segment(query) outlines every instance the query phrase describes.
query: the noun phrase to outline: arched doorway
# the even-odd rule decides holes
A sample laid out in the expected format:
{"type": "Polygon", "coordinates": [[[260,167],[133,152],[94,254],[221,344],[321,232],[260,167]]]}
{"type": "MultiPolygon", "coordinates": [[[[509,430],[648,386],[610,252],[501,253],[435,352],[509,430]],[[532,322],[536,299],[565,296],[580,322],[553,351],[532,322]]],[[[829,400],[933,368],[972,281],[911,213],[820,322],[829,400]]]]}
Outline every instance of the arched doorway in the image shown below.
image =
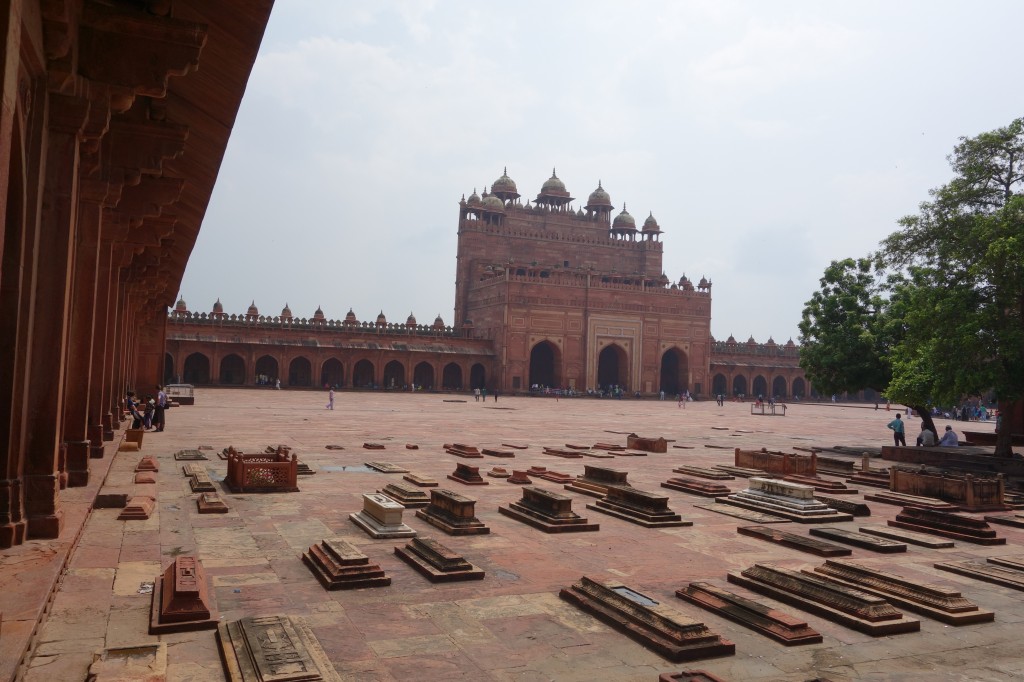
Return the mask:
{"type": "Polygon", "coordinates": [[[196,352],[188,356],[185,361],[183,374],[184,382],[188,384],[201,385],[210,383],[210,361],[204,354],[196,352]]]}
{"type": "Polygon", "coordinates": [[[245,383],[246,374],[244,361],[238,354],[230,354],[222,359],[220,364],[219,379],[219,383],[223,385],[241,385],[245,383]]]}
{"type": "Polygon", "coordinates": [[[752,395],[755,396],[768,397],[768,386],[767,381],[763,376],[759,375],[754,378],[752,385],[752,395]]]}
{"type": "Polygon", "coordinates": [[[714,376],[712,383],[712,393],[716,395],[728,395],[728,384],[726,376],[720,373],[714,376]]]}
{"type": "Polygon", "coordinates": [[[444,367],[442,377],[442,385],[445,390],[461,390],[462,386],[462,369],[457,363],[449,363],[444,367]]]}
{"type": "Polygon", "coordinates": [[[786,379],[780,375],[773,380],[772,389],[772,397],[783,398],[787,397],[788,393],[787,394],[786,379]]]}
{"type": "Polygon", "coordinates": [[[392,360],[384,366],[383,385],[385,389],[402,389],[405,384],[405,369],[402,363],[396,360],[392,360]]]}
{"type": "Polygon", "coordinates": [[[484,388],[486,385],[486,374],[485,369],[481,363],[476,363],[471,367],[470,376],[470,388],[484,388]]]}
{"type": "Polygon", "coordinates": [[[559,369],[560,365],[560,354],[557,347],[549,341],[542,341],[534,346],[530,354],[529,377],[529,386],[550,387],[560,387],[559,369]]]}
{"type": "Polygon", "coordinates": [[[324,362],[321,369],[320,382],[320,386],[339,387],[344,386],[344,371],[341,361],[336,358],[330,358],[324,362]]]}
{"type": "Polygon", "coordinates": [[[268,355],[263,355],[257,360],[255,366],[255,377],[257,385],[274,385],[280,376],[278,362],[276,358],[268,355]]]}
{"type": "Polygon", "coordinates": [[[426,390],[432,390],[434,386],[434,367],[425,361],[417,364],[414,369],[413,378],[413,383],[426,390]]]}
{"type": "Polygon", "coordinates": [[[806,387],[804,379],[799,377],[793,380],[793,396],[796,398],[806,398],[807,396],[806,387]]]}
{"type": "Polygon", "coordinates": [[[375,369],[373,363],[365,358],[357,362],[353,368],[352,383],[353,387],[370,388],[374,387],[374,379],[375,369]]]}
{"type": "Polygon", "coordinates": [[[312,386],[312,370],[310,361],[304,357],[299,357],[292,360],[289,366],[288,386],[307,387],[312,386]]]}
{"type": "Polygon", "coordinates": [[[660,384],[660,390],[670,396],[681,394],[688,389],[688,365],[686,355],[677,348],[671,348],[664,353],[661,361],[660,384]]]}
{"type": "Polygon", "coordinates": [[[600,387],[605,388],[614,385],[628,390],[628,358],[625,351],[616,344],[609,344],[599,353],[597,379],[600,387]]]}
{"type": "Polygon", "coordinates": [[[734,376],[732,390],[734,396],[743,396],[747,394],[747,382],[745,376],[739,375],[735,377],[734,376]]]}
{"type": "Polygon", "coordinates": [[[164,360],[164,384],[177,383],[175,379],[173,359],[169,353],[165,353],[164,360]]]}

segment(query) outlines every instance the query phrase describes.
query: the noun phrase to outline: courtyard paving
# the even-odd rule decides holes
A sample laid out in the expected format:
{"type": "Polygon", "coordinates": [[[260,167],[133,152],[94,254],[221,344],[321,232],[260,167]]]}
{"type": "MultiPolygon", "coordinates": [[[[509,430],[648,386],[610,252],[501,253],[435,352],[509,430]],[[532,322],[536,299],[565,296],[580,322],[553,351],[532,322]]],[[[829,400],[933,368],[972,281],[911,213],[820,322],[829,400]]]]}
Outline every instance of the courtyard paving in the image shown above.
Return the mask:
{"type": "MultiPolygon", "coordinates": [[[[822,564],[823,559],[737,534],[736,528],[749,522],[694,507],[709,500],[659,487],[679,464],[732,464],[732,447],[779,449],[843,446],[876,450],[891,440],[885,425],[895,413],[855,405],[793,404],[785,417],[751,416],[749,404],[700,402],[681,408],[673,401],[504,397],[476,403],[471,395],[338,393],[334,411],[325,410],[326,393],[301,391],[206,389],[196,391],[196,405],[170,409],[165,433],[146,433],[142,453],[120,452],[112,462],[103,487],[147,494],[132,482],[134,466],[143,454],[157,457],[156,512],[147,521],[117,521],[118,509],[97,509],[89,515],[37,639],[24,678],[31,681],[83,680],[95,650],[162,641],[167,644],[167,680],[224,680],[214,630],[148,636],[150,596],[139,591],[179,554],[196,552],[210,577],[222,621],[253,615],[282,614],[303,618],[344,680],[585,680],[654,682],[664,672],[702,668],[726,680],[1020,680],[1024,674],[1018,634],[1024,615],[1024,593],[935,570],[934,562],[1023,553],[1024,530],[998,526],[1008,546],[984,547],[958,542],[953,549],[911,548],[896,557],[854,548],[852,559],[924,582],[954,586],[981,607],[995,611],[996,622],[955,628],[921,616],[921,633],[873,638],[763,597],[756,599],[806,620],[825,637],[821,644],[789,648],[674,597],[674,591],[697,579],[726,586],[725,573],[768,560],[797,570],[822,564]],[[573,510],[601,524],[600,532],[548,535],[498,513],[498,506],[520,499],[520,487],[485,475],[491,485],[470,487],[446,479],[460,461],[480,467],[481,474],[495,466],[523,469],[535,464],[576,476],[588,462],[627,470],[634,487],[667,494],[670,506],[693,527],[648,529],[584,508],[593,499],[573,493],[573,510]],[[348,515],[362,508],[361,496],[402,478],[365,469],[366,461],[388,461],[439,481],[441,486],[476,499],[476,515],[492,530],[489,535],[449,537],[407,511],[403,520],[423,535],[434,537],[486,571],[484,581],[432,585],[392,553],[404,540],[373,540],[349,521],[348,515]],[[736,655],[675,665],[559,599],[558,591],[583,577],[620,581],[686,618],[699,620],[736,645],[736,655]],[[286,444],[318,473],[299,477],[300,493],[235,495],[219,490],[231,510],[226,514],[200,516],[174,451],[206,445],[255,452],[276,444],[286,444]],[[298,558],[308,547],[331,535],[348,538],[393,578],[390,587],[326,592],[298,558]],[[564,459],[542,454],[542,447],[624,441],[628,432],[673,439],[667,454],[609,459],[564,459]],[[446,441],[497,447],[504,443],[528,445],[511,459],[464,460],[444,452],[446,441]],[[382,443],[385,450],[365,450],[364,442],[382,443]]],[[[829,526],[849,529],[893,519],[900,508],[871,503],[872,517],[829,526]]],[[[227,464],[210,451],[204,465],[216,481],[223,477],[227,464]]],[[[535,479],[534,484],[563,493],[562,485],[535,479]]],[[[805,533],[808,526],[778,523],[778,527],[805,533]]],[[[747,487],[745,478],[724,482],[735,490],[747,487]]]]}

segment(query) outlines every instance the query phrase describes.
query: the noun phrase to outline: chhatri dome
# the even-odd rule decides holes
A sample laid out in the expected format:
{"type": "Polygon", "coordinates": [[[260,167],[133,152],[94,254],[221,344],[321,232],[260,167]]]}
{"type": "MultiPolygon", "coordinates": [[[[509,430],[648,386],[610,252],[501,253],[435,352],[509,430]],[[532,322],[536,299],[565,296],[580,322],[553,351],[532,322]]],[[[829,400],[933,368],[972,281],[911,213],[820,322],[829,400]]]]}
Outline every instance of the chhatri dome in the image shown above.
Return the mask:
{"type": "Polygon", "coordinates": [[[609,193],[603,189],[600,179],[598,186],[589,196],[585,208],[589,209],[604,208],[613,208],[609,193]]]}
{"type": "Polygon", "coordinates": [[[411,311],[407,319],[406,324],[409,327],[413,327],[417,326],[417,322],[414,315],[411,311]]]}
{"type": "Polygon", "coordinates": [[[434,321],[433,326],[435,328],[442,328],[445,326],[442,318],[439,313],[434,321]]]}
{"type": "Polygon", "coordinates": [[[651,212],[648,218],[644,222],[642,230],[646,233],[660,233],[662,232],[656,220],[653,216],[653,213],[651,212]]]}
{"type": "Polygon", "coordinates": [[[174,310],[179,313],[184,313],[188,312],[186,303],[183,298],[184,297],[179,296],[179,298],[175,305],[174,310]]]}
{"type": "Polygon", "coordinates": [[[503,170],[503,175],[494,182],[491,187],[491,193],[497,196],[503,201],[510,201],[519,198],[520,194],[518,193],[516,183],[507,175],[507,167],[503,170]]]}
{"type": "Polygon", "coordinates": [[[467,201],[467,206],[471,207],[475,207],[481,205],[481,198],[477,193],[475,187],[472,192],[467,201]]]}
{"type": "Polygon", "coordinates": [[[627,230],[636,230],[635,219],[627,212],[625,204],[622,210],[615,218],[612,224],[612,229],[627,230]]]}
{"type": "Polygon", "coordinates": [[[218,297],[213,305],[212,312],[216,314],[223,314],[223,305],[218,297]]]}
{"type": "Polygon", "coordinates": [[[282,309],[280,317],[285,318],[292,318],[292,312],[287,302],[283,309],[282,309]]]}
{"type": "Polygon", "coordinates": [[[258,309],[255,304],[254,299],[247,310],[247,315],[255,317],[259,315],[258,309]]]}
{"type": "Polygon", "coordinates": [[[354,324],[358,323],[357,317],[351,307],[344,319],[345,323],[354,324]]]}

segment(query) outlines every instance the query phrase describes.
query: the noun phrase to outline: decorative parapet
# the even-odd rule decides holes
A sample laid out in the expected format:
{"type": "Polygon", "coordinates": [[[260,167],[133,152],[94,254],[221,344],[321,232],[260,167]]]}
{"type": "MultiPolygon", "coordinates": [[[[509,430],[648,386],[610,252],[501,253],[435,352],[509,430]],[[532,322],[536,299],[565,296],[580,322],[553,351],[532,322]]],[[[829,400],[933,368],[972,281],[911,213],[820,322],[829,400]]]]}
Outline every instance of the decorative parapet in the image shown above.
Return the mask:
{"type": "Polygon", "coordinates": [[[431,325],[408,325],[404,323],[390,323],[379,325],[373,322],[347,322],[343,320],[315,320],[311,318],[283,318],[279,316],[262,316],[254,317],[245,315],[184,312],[171,310],[168,314],[168,320],[172,328],[189,324],[243,329],[274,328],[284,328],[317,332],[346,332],[362,334],[443,337],[458,337],[462,334],[452,326],[438,327],[431,325]]]}

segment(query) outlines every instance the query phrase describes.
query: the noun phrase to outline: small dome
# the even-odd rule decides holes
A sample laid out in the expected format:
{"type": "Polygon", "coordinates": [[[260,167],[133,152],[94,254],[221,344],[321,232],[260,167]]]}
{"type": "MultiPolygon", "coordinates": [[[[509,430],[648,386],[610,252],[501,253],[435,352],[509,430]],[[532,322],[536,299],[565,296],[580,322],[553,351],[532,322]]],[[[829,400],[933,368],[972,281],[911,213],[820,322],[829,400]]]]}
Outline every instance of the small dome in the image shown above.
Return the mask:
{"type": "Polygon", "coordinates": [[[504,204],[501,199],[493,195],[487,195],[482,201],[481,207],[485,212],[498,213],[505,213],[504,204]]]}
{"type": "Polygon", "coordinates": [[[417,325],[417,322],[415,317],[411,311],[410,314],[407,319],[406,321],[406,325],[410,327],[413,327],[417,325]]]}
{"type": "Polygon", "coordinates": [[[187,307],[186,303],[182,297],[179,298],[174,307],[175,312],[180,312],[182,313],[187,312],[187,307]]]}
{"type": "Polygon", "coordinates": [[[247,310],[247,315],[252,316],[258,316],[259,314],[258,309],[255,305],[254,299],[247,310]]]}
{"type": "Polygon", "coordinates": [[[788,348],[794,348],[797,346],[796,345],[792,339],[793,338],[789,338],[789,339],[785,345],[788,348]]]}
{"type": "Polygon", "coordinates": [[[773,337],[770,336],[765,345],[769,346],[773,346],[777,345],[773,338],[773,337]]]}
{"type": "Polygon", "coordinates": [[[635,219],[626,211],[625,204],[620,214],[615,217],[612,224],[612,229],[629,230],[636,230],[635,219]]]}
{"type": "Polygon", "coordinates": [[[689,282],[688,278],[684,275],[680,277],[679,281],[679,285],[682,286],[689,282]]]}
{"type": "Polygon", "coordinates": [[[280,317],[284,318],[292,318],[292,313],[288,304],[286,303],[285,307],[282,309],[280,317]]]}
{"type": "Polygon", "coordinates": [[[345,317],[344,320],[346,323],[353,324],[358,323],[358,320],[352,309],[350,308],[345,317]]]}
{"type": "Polygon", "coordinates": [[[554,168],[552,177],[544,182],[541,189],[541,194],[562,193],[566,193],[567,191],[564,183],[558,178],[554,168]]]}
{"type": "Polygon", "coordinates": [[[735,344],[736,342],[735,338],[731,333],[725,342],[728,343],[735,344]]]}
{"type": "Polygon", "coordinates": [[[502,176],[493,183],[490,191],[504,200],[514,199],[519,197],[516,184],[507,174],[507,168],[505,168],[502,176]]]}
{"type": "Polygon", "coordinates": [[[752,335],[748,338],[747,344],[750,345],[757,345],[757,343],[752,335]]]}
{"type": "Polygon", "coordinates": [[[702,276],[701,280],[699,281],[698,286],[703,289],[708,287],[709,285],[710,287],[710,282],[705,278],[707,277],[702,276]]]}
{"type": "Polygon", "coordinates": [[[442,317],[438,314],[433,323],[433,327],[436,328],[442,328],[445,326],[442,317]]]}
{"type": "Polygon", "coordinates": [[[609,208],[613,208],[610,196],[607,191],[604,190],[600,181],[597,189],[596,189],[589,195],[586,207],[588,209],[594,209],[600,207],[609,208]]]}
{"type": "Polygon", "coordinates": [[[325,319],[325,315],[321,307],[319,305],[314,314],[313,319],[316,320],[321,320],[325,319]]]}
{"type": "Polygon", "coordinates": [[[379,325],[385,325],[386,323],[386,318],[382,310],[377,317],[376,320],[376,324],[379,325]]]}
{"type": "Polygon", "coordinates": [[[475,207],[481,205],[481,198],[477,193],[475,187],[472,193],[466,203],[470,207],[475,207]]]}
{"type": "Polygon", "coordinates": [[[213,305],[212,313],[221,314],[223,313],[223,306],[219,298],[218,298],[213,305]]]}
{"type": "Polygon", "coordinates": [[[642,228],[643,232],[654,233],[660,233],[661,231],[659,226],[656,220],[653,216],[653,213],[650,213],[649,217],[645,220],[642,228]]]}

